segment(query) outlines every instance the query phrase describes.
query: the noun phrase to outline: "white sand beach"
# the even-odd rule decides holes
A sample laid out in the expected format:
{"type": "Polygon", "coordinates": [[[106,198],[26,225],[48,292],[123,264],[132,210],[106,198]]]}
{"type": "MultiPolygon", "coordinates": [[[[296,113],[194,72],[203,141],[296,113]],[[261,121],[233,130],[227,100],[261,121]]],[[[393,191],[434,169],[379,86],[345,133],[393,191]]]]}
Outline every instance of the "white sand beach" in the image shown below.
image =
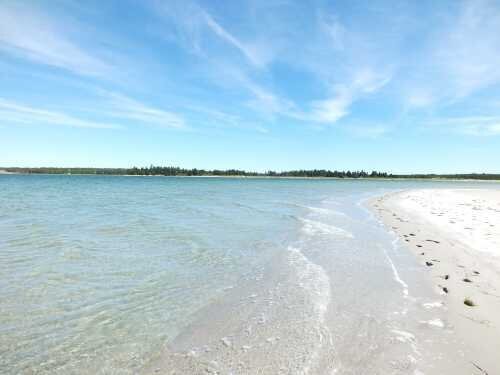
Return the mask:
{"type": "Polygon", "coordinates": [[[459,354],[471,365],[470,369],[464,369],[464,373],[481,374],[493,374],[500,373],[499,349],[500,345],[500,189],[421,189],[388,194],[374,201],[373,206],[386,226],[393,230],[422,263],[422,272],[427,272],[447,311],[449,325],[460,340],[464,341],[467,352],[459,354]]]}

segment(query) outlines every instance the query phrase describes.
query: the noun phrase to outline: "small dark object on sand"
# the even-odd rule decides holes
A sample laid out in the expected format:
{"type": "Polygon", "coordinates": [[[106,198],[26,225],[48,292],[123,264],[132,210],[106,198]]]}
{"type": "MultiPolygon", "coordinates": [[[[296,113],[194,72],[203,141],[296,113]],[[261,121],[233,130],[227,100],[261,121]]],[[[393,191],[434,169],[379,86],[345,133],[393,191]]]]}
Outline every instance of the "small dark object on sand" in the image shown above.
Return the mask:
{"type": "Polygon", "coordinates": [[[428,261],[426,261],[426,265],[429,266],[433,266],[433,263],[428,261]]]}
{"type": "Polygon", "coordinates": [[[411,236],[415,236],[416,235],[412,233],[408,234],[411,236]]]}
{"type": "Polygon", "coordinates": [[[423,246],[421,245],[417,245],[419,244],[415,245],[420,248],[423,246]]]}
{"type": "Polygon", "coordinates": [[[419,255],[425,255],[425,253],[423,252],[419,255]]]}
{"type": "Polygon", "coordinates": [[[427,242],[432,242],[438,244],[441,242],[439,241],[430,239],[426,239],[427,242]]]}
{"type": "Polygon", "coordinates": [[[469,298],[465,298],[464,303],[466,305],[471,307],[475,306],[475,303],[471,300],[469,298]]]}
{"type": "Polygon", "coordinates": [[[476,364],[477,363],[471,362],[474,367],[475,367],[484,374],[487,375],[488,375],[488,372],[476,364]]]}
{"type": "Polygon", "coordinates": [[[450,279],[449,278],[449,275],[445,275],[444,278],[446,280],[450,279]]]}
{"type": "Polygon", "coordinates": [[[449,291],[447,287],[443,287],[442,289],[445,293],[449,293],[449,291]]]}
{"type": "Polygon", "coordinates": [[[473,272],[475,275],[479,275],[481,273],[477,271],[473,271],[473,272]]]}
{"type": "Polygon", "coordinates": [[[473,281],[468,278],[464,278],[463,281],[469,283],[473,283],[471,282],[473,281]]]}

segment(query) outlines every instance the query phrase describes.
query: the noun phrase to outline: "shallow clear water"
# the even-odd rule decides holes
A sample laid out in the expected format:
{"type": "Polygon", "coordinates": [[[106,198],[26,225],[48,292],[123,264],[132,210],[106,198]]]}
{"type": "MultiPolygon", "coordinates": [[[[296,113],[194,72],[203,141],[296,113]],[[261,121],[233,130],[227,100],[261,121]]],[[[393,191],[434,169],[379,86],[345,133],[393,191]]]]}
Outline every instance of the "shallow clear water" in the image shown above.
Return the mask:
{"type": "Polygon", "coordinates": [[[209,365],[227,373],[277,373],[275,369],[289,373],[358,373],[361,368],[379,372],[409,373],[421,367],[426,354],[418,340],[436,340],[433,329],[424,328],[417,322],[441,318],[445,313],[421,308],[437,297],[425,282],[412,255],[400,249],[393,235],[387,232],[361,203],[368,198],[387,191],[415,187],[479,186],[479,183],[270,179],[192,178],[89,176],[39,176],[0,175],[0,372],[8,374],[33,373],[135,373],[152,367],[189,368],[193,373],[209,365]],[[188,357],[170,354],[190,352],[188,357]]]}

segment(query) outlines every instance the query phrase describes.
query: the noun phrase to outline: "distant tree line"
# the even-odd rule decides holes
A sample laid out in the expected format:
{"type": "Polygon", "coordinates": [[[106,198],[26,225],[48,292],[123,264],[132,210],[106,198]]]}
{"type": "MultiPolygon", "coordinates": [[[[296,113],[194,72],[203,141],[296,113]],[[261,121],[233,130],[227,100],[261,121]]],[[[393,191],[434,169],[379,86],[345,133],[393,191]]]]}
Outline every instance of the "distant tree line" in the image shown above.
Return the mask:
{"type": "Polygon", "coordinates": [[[326,177],[347,178],[376,177],[387,177],[389,174],[375,171],[368,173],[364,171],[333,171],[321,169],[322,170],[296,170],[279,172],[273,171],[269,171],[262,173],[234,169],[224,170],[187,169],[176,167],[163,167],[151,166],[148,168],[135,168],[128,169],[126,174],[133,175],[152,175],[175,176],[254,176],[277,177],[326,177]]]}
{"type": "Polygon", "coordinates": [[[391,175],[391,177],[398,178],[402,178],[425,179],[437,179],[441,178],[450,179],[461,179],[484,180],[500,180],[500,174],[471,173],[469,174],[409,174],[391,175]]]}
{"type": "Polygon", "coordinates": [[[487,180],[500,180],[500,174],[478,174],[477,173],[465,174],[392,174],[384,172],[374,171],[369,172],[363,171],[343,171],[319,169],[307,170],[296,170],[276,172],[277,171],[269,171],[262,173],[235,169],[221,170],[216,169],[212,170],[200,169],[195,168],[191,169],[169,166],[154,166],[152,165],[148,167],[118,168],[68,168],[50,167],[28,168],[0,168],[2,170],[13,173],[34,174],[60,174],[125,175],[150,176],[245,176],[278,177],[307,177],[330,178],[413,178],[430,179],[428,178],[443,179],[464,179],[487,180]]]}
{"type": "Polygon", "coordinates": [[[283,172],[269,171],[262,173],[235,169],[221,170],[217,169],[211,170],[193,168],[189,169],[169,166],[167,167],[150,165],[149,167],[117,168],[68,168],[50,167],[28,168],[0,168],[8,172],[30,174],[76,174],[115,175],[159,176],[251,176],[274,177],[314,177],[337,178],[366,178],[371,177],[386,178],[392,176],[387,173],[374,171],[369,173],[364,171],[334,171],[322,169],[282,171],[283,172]]]}

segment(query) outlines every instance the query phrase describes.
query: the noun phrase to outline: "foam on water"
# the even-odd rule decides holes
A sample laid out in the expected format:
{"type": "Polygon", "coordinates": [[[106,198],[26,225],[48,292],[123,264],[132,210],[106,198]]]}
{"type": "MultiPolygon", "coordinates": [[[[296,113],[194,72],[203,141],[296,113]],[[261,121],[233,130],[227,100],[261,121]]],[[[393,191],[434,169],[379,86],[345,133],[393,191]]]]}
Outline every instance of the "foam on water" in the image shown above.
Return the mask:
{"type": "Polygon", "coordinates": [[[326,343],[333,347],[332,337],[328,327],[324,325],[325,317],[326,312],[331,301],[330,279],[323,268],[307,259],[299,248],[289,247],[289,263],[294,266],[297,274],[298,281],[298,285],[309,293],[313,300],[313,305],[315,316],[310,318],[316,322],[315,328],[318,339],[316,346],[311,352],[303,368],[301,373],[308,374],[318,357],[320,351],[326,343]]]}
{"type": "Polygon", "coordinates": [[[312,235],[320,234],[338,236],[342,237],[353,238],[353,234],[348,231],[330,224],[327,224],[319,221],[303,218],[299,219],[303,222],[302,231],[307,234],[312,235]]]}
{"type": "MultiPolygon", "coordinates": [[[[409,296],[408,284],[401,278],[397,269],[393,261],[389,255],[384,247],[380,247],[383,251],[392,271],[394,280],[402,286],[404,298],[408,298],[409,296]]],[[[396,238],[393,242],[393,246],[398,242],[398,238],[396,238]]]]}
{"type": "Polygon", "coordinates": [[[432,302],[424,303],[422,306],[427,309],[440,308],[442,308],[444,306],[442,301],[434,301],[436,302],[432,302]]]}
{"type": "Polygon", "coordinates": [[[346,217],[348,216],[344,213],[340,211],[327,208],[318,207],[310,206],[305,206],[311,211],[319,214],[326,215],[332,215],[337,216],[346,217]]]}
{"type": "Polygon", "coordinates": [[[307,290],[310,294],[314,296],[315,305],[315,309],[319,321],[323,323],[325,313],[331,300],[330,279],[322,267],[313,263],[306,258],[302,252],[298,249],[290,246],[288,249],[290,253],[289,260],[290,262],[296,269],[298,280],[298,284],[303,288],[307,290]]]}
{"type": "Polygon", "coordinates": [[[435,318],[425,321],[420,321],[420,323],[426,325],[439,328],[444,328],[445,326],[444,322],[439,318],[435,318]]]}

